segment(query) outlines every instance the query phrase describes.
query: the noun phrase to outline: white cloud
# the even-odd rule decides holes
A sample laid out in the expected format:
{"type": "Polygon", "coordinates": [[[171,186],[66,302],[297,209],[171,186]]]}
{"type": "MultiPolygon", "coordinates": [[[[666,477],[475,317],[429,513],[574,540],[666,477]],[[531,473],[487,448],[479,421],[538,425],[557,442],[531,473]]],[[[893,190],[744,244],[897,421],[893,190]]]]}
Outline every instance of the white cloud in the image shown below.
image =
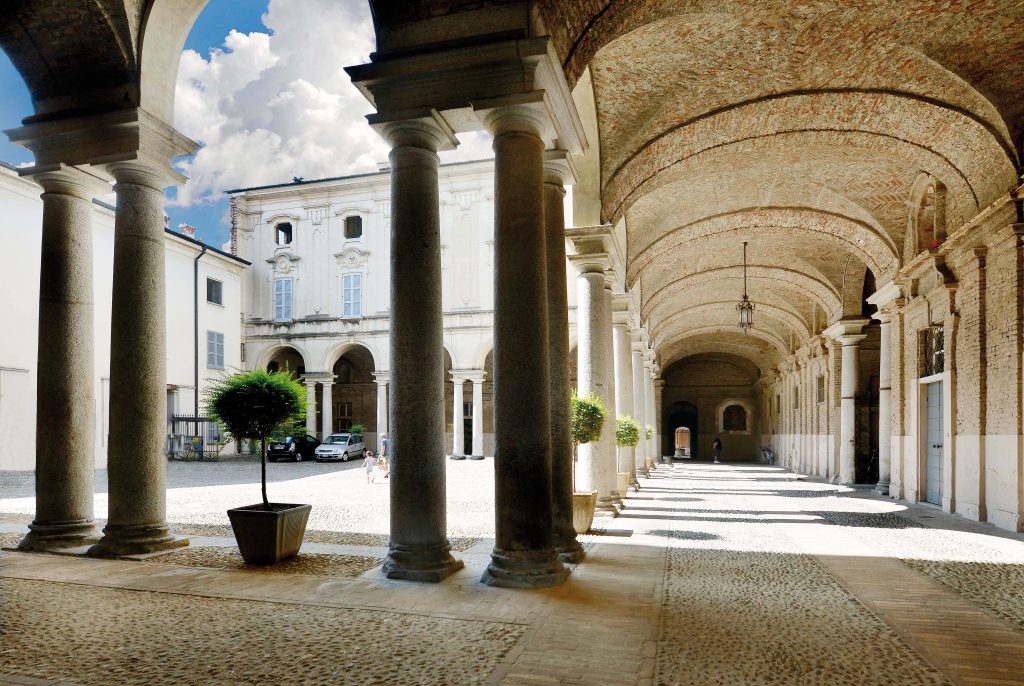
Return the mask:
{"type": "MultiPolygon", "coordinates": [[[[387,159],[388,147],[366,123],[365,116],[373,109],[351,83],[342,67],[367,61],[375,43],[367,3],[361,0],[271,0],[263,20],[270,33],[230,31],[222,49],[213,50],[207,58],[189,49],[182,54],[177,81],[175,127],[204,145],[195,157],[178,164],[190,180],[180,188],[172,205],[185,206],[219,199],[225,189],[289,181],[294,175],[310,179],[374,170],[377,162],[387,159]]],[[[458,151],[442,155],[445,161],[491,156],[488,136],[470,133],[458,151]]]]}

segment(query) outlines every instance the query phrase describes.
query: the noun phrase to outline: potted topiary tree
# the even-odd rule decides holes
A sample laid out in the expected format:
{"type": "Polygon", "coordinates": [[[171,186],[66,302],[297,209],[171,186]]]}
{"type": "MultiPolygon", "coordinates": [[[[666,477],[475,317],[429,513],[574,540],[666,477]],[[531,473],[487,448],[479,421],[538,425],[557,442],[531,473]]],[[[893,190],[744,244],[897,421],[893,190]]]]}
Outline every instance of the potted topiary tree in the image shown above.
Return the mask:
{"type": "Polygon", "coordinates": [[[218,421],[236,438],[258,440],[260,444],[262,503],[230,509],[228,515],[241,555],[246,562],[264,564],[276,562],[295,555],[300,549],[311,506],[307,504],[272,503],[268,500],[266,479],[267,439],[282,427],[298,424],[306,414],[305,390],[286,372],[270,373],[259,369],[227,376],[215,382],[207,393],[206,410],[208,415],[218,421]]]}
{"type": "MultiPolygon", "coordinates": [[[[640,428],[638,423],[632,416],[624,415],[616,418],[616,441],[617,447],[622,448],[626,447],[633,448],[638,444],[640,436],[640,428]]],[[[623,473],[617,472],[617,484],[619,492],[625,496],[629,483],[630,472],[623,473]]]]}
{"type": "Polygon", "coordinates": [[[571,397],[571,432],[573,443],[573,481],[574,485],[573,502],[573,518],[574,530],[579,534],[586,533],[592,525],[596,507],[597,491],[581,492],[575,490],[575,465],[577,458],[578,445],[599,440],[607,413],[602,399],[593,393],[582,397],[574,390],[571,397]]]}

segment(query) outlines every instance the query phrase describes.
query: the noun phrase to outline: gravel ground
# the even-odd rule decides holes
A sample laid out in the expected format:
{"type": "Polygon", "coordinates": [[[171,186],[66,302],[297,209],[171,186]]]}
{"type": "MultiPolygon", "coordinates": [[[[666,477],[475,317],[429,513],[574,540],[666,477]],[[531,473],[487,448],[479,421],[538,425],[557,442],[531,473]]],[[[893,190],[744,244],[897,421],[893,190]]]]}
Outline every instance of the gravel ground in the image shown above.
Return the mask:
{"type": "Polygon", "coordinates": [[[229,569],[237,569],[275,574],[296,574],[333,577],[355,578],[379,564],[381,560],[373,557],[310,553],[302,553],[272,565],[253,565],[245,563],[235,547],[195,546],[156,557],[142,560],[147,563],[180,565],[184,566],[229,569]]]}
{"type": "Polygon", "coordinates": [[[226,686],[230,684],[319,685],[482,684],[521,636],[526,627],[514,624],[437,618],[393,612],[304,606],[131,591],[2,578],[4,638],[0,651],[0,671],[41,678],[54,674],[84,686],[123,684],[154,686],[226,686]]]}
{"type": "MultiPolygon", "coordinates": [[[[366,536],[360,545],[388,545],[390,492],[388,479],[367,484],[358,463],[272,463],[267,465],[269,498],[278,502],[308,503],[313,506],[307,528],[309,532],[344,532],[366,536]]],[[[260,499],[260,472],[258,464],[242,462],[209,463],[172,461],[167,464],[167,517],[176,530],[187,535],[232,535],[228,533],[201,533],[196,525],[228,525],[226,509],[256,502],[260,499]]],[[[477,540],[494,536],[493,484],[493,460],[445,461],[447,472],[447,522],[449,536],[468,546],[462,539],[477,540]]],[[[0,518],[9,523],[28,523],[34,511],[34,475],[30,472],[0,472],[0,518]]],[[[94,504],[97,520],[105,520],[107,516],[106,469],[95,472],[96,495],[94,504]]],[[[333,540],[308,538],[312,542],[337,542],[333,540]]]]}
{"type": "Polygon", "coordinates": [[[740,483],[718,491],[715,478],[701,479],[702,471],[694,470],[683,484],[686,495],[704,492],[701,504],[682,504],[664,534],[669,540],[662,618],[655,683],[664,686],[744,685],[779,684],[834,686],[946,685],[949,681],[924,661],[896,632],[862,605],[809,556],[792,553],[792,543],[769,523],[811,502],[840,502],[833,490],[818,484],[787,484],[785,489],[769,489],[762,481],[748,488],[740,483]],[[788,501],[792,490],[802,491],[795,504],[788,501]]]}

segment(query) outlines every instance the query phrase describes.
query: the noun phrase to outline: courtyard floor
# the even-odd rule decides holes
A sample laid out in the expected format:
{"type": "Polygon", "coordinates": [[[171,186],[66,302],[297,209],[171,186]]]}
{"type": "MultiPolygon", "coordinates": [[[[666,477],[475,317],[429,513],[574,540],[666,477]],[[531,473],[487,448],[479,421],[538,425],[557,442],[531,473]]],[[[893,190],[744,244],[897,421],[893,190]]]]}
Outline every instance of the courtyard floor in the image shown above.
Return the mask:
{"type": "MultiPolygon", "coordinates": [[[[388,482],[367,484],[357,465],[270,464],[270,499],[314,504],[306,543],[297,559],[269,568],[246,567],[237,556],[224,510],[259,500],[258,467],[251,463],[169,464],[168,519],[193,542],[189,548],[143,560],[104,560],[0,551],[0,686],[11,684],[649,684],[688,686],[758,684],[883,685],[1024,683],[1024,538],[921,506],[911,506],[759,465],[689,463],[661,466],[628,497],[620,517],[596,520],[596,530],[583,538],[588,556],[562,587],[540,591],[495,589],[479,583],[493,540],[493,461],[448,462],[448,530],[467,567],[439,585],[387,581],[379,571],[387,540],[388,482]]],[[[15,546],[33,510],[31,476],[2,473],[0,487],[0,546],[15,546]]],[[[97,473],[97,516],[106,516],[105,474],[97,473]]]]}

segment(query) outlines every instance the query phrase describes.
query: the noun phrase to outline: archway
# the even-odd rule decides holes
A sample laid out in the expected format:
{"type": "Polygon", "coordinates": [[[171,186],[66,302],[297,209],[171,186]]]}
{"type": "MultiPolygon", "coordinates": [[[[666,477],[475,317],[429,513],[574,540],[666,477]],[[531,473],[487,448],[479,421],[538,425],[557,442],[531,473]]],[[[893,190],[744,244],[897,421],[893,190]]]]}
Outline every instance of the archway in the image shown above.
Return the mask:
{"type": "Polygon", "coordinates": [[[691,448],[691,455],[696,459],[701,457],[699,446],[699,417],[698,408],[693,404],[687,401],[679,401],[670,405],[665,414],[664,430],[662,436],[662,455],[673,455],[675,450],[674,437],[676,428],[685,427],[690,430],[691,448]]]}
{"type": "Polygon", "coordinates": [[[294,348],[286,346],[278,349],[273,352],[266,366],[268,372],[275,373],[283,371],[288,373],[295,379],[304,376],[306,372],[305,362],[301,354],[294,348]]]}
{"type": "MultiPolygon", "coordinates": [[[[349,431],[353,425],[361,425],[365,427],[364,436],[367,448],[376,449],[377,422],[376,407],[377,387],[373,375],[375,368],[373,357],[368,349],[360,345],[353,345],[345,350],[334,363],[331,369],[334,382],[331,395],[330,424],[331,432],[340,432],[349,431]]],[[[319,408],[321,413],[321,423],[323,408],[319,408]]]]}

